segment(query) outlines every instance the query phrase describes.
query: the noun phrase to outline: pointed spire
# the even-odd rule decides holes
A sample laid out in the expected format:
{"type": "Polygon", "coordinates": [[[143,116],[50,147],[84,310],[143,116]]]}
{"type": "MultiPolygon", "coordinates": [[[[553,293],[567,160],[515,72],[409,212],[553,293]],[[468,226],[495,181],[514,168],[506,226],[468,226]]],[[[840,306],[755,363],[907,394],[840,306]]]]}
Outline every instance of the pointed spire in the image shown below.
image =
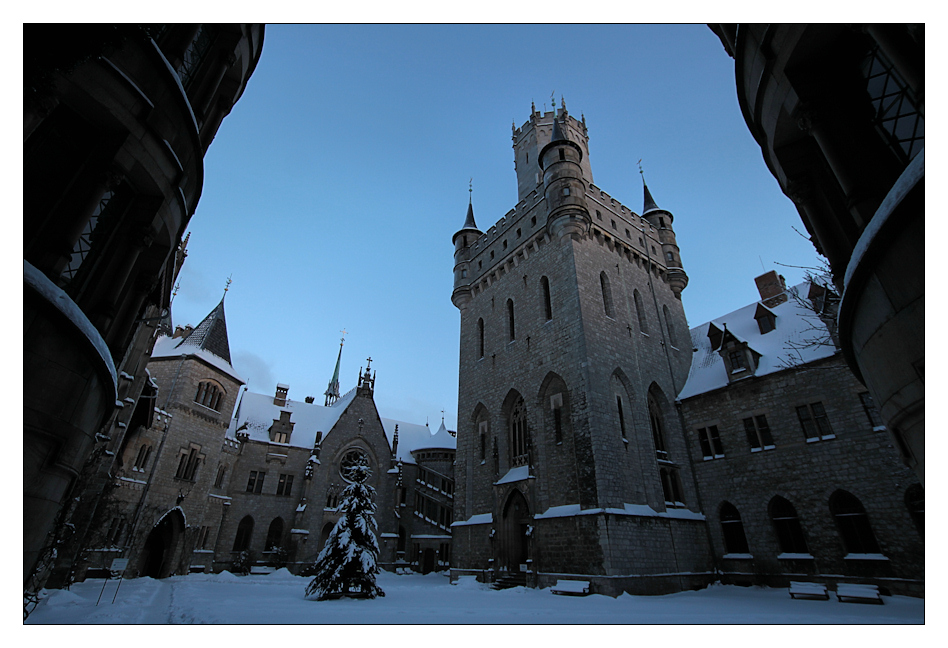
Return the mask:
{"type": "Polygon", "coordinates": [[[343,335],[340,342],[340,347],[337,358],[333,375],[328,385],[327,390],[324,394],[325,398],[325,406],[331,406],[340,396],[339,380],[342,348],[344,344],[344,337],[347,332],[344,328],[341,332],[343,335]]]}
{"type": "Polygon", "coordinates": [[[474,216],[472,202],[472,178],[469,183],[469,205],[464,225],[463,225],[462,229],[472,229],[476,230],[478,229],[474,219],[474,216]]]}
{"type": "Polygon", "coordinates": [[[231,363],[224,308],[224,296],[221,301],[187,337],[183,338],[177,347],[193,346],[211,353],[231,363]]]}
{"type": "Polygon", "coordinates": [[[555,110],[554,108],[553,127],[551,138],[550,142],[555,142],[564,140],[568,140],[560,126],[560,120],[556,118],[555,110]]]}
{"type": "Polygon", "coordinates": [[[659,208],[652,197],[645,181],[644,174],[641,163],[641,159],[639,159],[638,164],[640,174],[642,178],[644,192],[643,215],[651,211],[660,209],[659,208]]]}

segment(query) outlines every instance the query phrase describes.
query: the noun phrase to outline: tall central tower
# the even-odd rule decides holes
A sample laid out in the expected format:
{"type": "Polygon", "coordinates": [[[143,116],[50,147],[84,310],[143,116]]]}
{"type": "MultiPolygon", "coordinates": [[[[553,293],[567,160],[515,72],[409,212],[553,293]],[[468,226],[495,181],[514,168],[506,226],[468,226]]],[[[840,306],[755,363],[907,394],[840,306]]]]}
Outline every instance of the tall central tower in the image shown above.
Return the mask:
{"type": "Polygon", "coordinates": [[[463,227],[454,235],[455,257],[453,303],[461,310],[460,377],[456,474],[453,575],[483,573],[534,586],[547,586],[566,573],[594,581],[594,590],[605,593],[674,591],[700,584],[692,574],[710,570],[708,544],[683,437],[673,403],[688,374],[692,351],[680,294],[687,284],[672,226],[673,214],[658,207],[645,187],[641,216],[619,203],[592,183],[586,123],[569,115],[564,107],[542,115],[532,108],[529,121],[512,132],[519,203],[485,233],[478,229],[471,204],[463,227]]]}

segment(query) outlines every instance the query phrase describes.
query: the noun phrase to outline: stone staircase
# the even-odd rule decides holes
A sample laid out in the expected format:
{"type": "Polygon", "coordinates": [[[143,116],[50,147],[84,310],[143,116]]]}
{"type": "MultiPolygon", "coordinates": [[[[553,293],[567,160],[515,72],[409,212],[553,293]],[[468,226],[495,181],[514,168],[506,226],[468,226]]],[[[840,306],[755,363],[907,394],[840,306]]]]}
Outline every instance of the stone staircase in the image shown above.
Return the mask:
{"type": "Polygon", "coordinates": [[[496,590],[501,590],[516,587],[526,587],[526,574],[522,572],[512,572],[500,577],[492,584],[492,588],[496,590]]]}

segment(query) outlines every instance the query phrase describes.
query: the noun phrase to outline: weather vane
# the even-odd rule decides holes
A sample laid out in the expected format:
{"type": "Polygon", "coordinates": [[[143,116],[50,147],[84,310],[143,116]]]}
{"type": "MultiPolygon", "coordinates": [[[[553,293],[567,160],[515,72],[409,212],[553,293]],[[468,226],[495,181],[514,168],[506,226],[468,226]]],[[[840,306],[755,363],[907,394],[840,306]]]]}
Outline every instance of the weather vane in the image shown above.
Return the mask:
{"type": "Polygon", "coordinates": [[[472,186],[473,180],[474,179],[470,178],[469,183],[469,192],[471,199],[472,197],[472,186]]]}
{"type": "Polygon", "coordinates": [[[232,273],[227,279],[224,291],[226,293],[229,289],[229,287],[232,282],[232,273]]]}
{"type": "Polygon", "coordinates": [[[553,112],[555,113],[556,109],[555,102],[555,89],[551,94],[551,103],[553,112]]]}
{"type": "Polygon", "coordinates": [[[343,337],[341,339],[341,347],[344,343],[345,336],[348,332],[344,329],[343,329],[339,332],[341,332],[343,337]]]}

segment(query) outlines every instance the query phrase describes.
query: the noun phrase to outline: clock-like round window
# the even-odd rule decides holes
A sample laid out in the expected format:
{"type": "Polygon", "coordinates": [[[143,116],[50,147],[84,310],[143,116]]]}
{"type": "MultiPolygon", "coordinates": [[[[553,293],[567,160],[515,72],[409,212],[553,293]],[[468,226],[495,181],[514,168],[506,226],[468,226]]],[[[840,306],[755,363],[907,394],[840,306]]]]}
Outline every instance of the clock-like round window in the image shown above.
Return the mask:
{"type": "Polygon", "coordinates": [[[354,479],[353,468],[356,466],[369,466],[370,464],[367,454],[362,449],[354,448],[346,452],[340,462],[340,474],[347,482],[354,482],[359,480],[354,479]]]}

